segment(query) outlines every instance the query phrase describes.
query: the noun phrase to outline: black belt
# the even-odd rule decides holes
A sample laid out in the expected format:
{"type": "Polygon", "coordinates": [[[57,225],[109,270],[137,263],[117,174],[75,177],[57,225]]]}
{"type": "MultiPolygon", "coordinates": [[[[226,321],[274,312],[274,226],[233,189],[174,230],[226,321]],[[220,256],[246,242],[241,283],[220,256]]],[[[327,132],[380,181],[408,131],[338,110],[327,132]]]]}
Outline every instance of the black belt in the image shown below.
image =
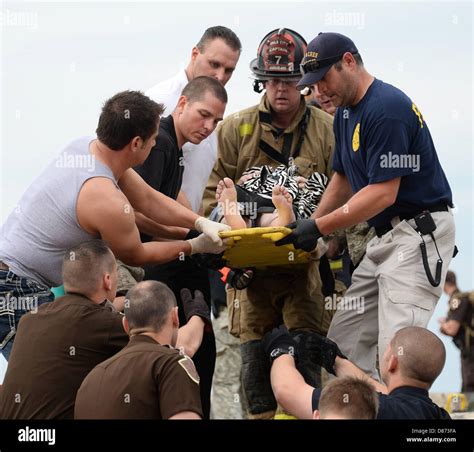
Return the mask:
{"type": "MultiPolygon", "coordinates": [[[[444,204],[436,204],[432,206],[427,207],[420,211],[416,213],[412,214],[403,214],[399,215],[400,221],[406,220],[410,220],[424,211],[434,212],[449,211],[448,205],[444,204]]],[[[381,237],[388,232],[394,228],[389,222],[388,224],[376,227],[374,227],[376,233],[378,237],[381,237]]]]}

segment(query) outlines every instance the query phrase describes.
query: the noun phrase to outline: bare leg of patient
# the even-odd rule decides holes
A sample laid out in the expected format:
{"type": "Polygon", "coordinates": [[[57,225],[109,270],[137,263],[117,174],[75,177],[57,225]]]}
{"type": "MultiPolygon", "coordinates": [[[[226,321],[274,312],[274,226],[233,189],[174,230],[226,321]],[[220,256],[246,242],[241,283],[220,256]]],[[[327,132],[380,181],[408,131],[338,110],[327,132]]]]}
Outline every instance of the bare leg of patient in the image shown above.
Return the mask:
{"type": "Polygon", "coordinates": [[[216,189],[216,199],[221,207],[225,219],[222,222],[228,225],[233,229],[240,229],[247,228],[247,224],[240,214],[237,201],[237,193],[233,181],[229,178],[225,178],[219,182],[216,189]]]}
{"type": "Polygon", "coordinates": [[[261,215],[258,221],[259,226],[263,227],[274,226],[272,227],[284,226],[295,221],[295,216],[292,205],[292,196],[284,186],[276,185],[272,191],[272,201],[276,209],[273,213],[266,213],[261,215]]]}

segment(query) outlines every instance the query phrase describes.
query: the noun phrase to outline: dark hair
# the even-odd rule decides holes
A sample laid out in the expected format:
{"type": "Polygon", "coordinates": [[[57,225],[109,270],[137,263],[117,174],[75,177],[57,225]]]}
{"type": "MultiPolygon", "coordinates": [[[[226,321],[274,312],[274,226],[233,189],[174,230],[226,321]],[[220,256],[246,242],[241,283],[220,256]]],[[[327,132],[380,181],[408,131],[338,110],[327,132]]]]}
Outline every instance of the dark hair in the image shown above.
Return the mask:
{"type": "Polygon", "coordinates": [[[139,283],[127,292],[126,297],[124,312],[129,324],[130,329],[145,329],[159,332],[165,324],[168,315],[172,308],[177,305],[175,296],[171,290],[164,284],[160,282],[150,280],[139,283]]]}
{"type": "Polygon", "coordinates": [[[180,95],[185,96],[190,103],[202,100],[206,92],[210,92],[219,100],[224,103],[227,103],[228,99],[227,93],[225,88],[218,80],[208,76],[200,76],[195,78],[186,85],[180,95]]]}
{"type": "Polygon", "coordinates": [[[205,46],[211,41],[217,39],[221,39],[231,48],[235,51],[241,52],[242,48],[240,40],[234,32],[228,28],[223,26],[214,26],[206,29],[196,46],[202,53],[205,49],[205,46]]]}
{"type": "Polygon", "coordinates": [[[373,386],[367,381],[354,377],[341,377],[332,380],[323,389],[320,396],[318,408],[322,418],[335,414],[339,415],[347,419],[376,419],[379,405],[379,398],[377,393],[373,386]]]}
{"type": "MultiPolygon", "coordinates": [[[[363,66],[363,61],[361,55],[358,53],[352,53],[353,56],[357,65],[359,66],[363,66]]],[[[341,60],[335,63],[334,66],[337,71],[341,71],[342,67],[342,58],[341,56],[341,60]]]]}
{"type": "Polygon", "coordinates": [[[125,91],[117,94],[105,102],[99,120],[96,132],[99,140],[112,150],[121,150],[134,138],[138,136],[144,141],[149,139],[157,130],[157,124],[164,109],[163,105],[155,102],[139,91],[125,91]]]}
{"type": "Polygon", "coordinates": [[[67,250],[64,256],[62,272],[63,281],[66,291],[71,290],[76,290],[86,295],[92,294],[99,284],[104,272],[112,272],[116,263],[114,256],[107,244],[103,240],[97,239],[83,242],[67,250]]]}
{"type": "Polygon", "coordinates": [[[446,357],[446,351],[443,343],[435,334],[425,328],[419,327],[405,327],[396,332],[390,343],[392,354],[398,358],[401,374],[406,378],[414,379],[430,387],[443,370],[446,357]]]}
{"type": "Polygon", "coordinates": [[[452,271],[448,270],[446,275],[446,279],[445,282],[452,285],[457,286],[457,281],[455,273],[452,271]]]}

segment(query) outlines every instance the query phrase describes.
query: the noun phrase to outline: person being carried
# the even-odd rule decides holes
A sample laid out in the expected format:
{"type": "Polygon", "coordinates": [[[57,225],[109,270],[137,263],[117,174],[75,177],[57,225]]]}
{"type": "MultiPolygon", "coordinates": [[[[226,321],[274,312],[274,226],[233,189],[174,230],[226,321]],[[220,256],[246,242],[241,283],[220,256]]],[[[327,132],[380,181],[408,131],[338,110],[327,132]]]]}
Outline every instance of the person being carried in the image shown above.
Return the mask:
{"type": "MultiPolygon", "coordinates": [[[[299,175],[297,166],[291,164],[289,168],[281,165],[274,169],[268,166],[252,167],[244,172],[237,185],[229,178],[222,179],[218,184],[216,190],[216,198],[218,205],[208,218],[228,225],[234,230],[255,227],[275,227],[284,226],[294,221],[298,218],[307,218],[315,211],[329,179],[323,174],[315,172],[307,179],[299,175]]],[[[251,268],[241,270],[234,270],[227,282],[238,289],[242,289],[250,285],[254,272],[251,268]]],[[[311,293],[316,289],[317,281],[310,276],[316,272],[313,265],[309,267],[308,289],[311,293]]],[[[321,239],[318,249],[311,253],[316,260],[327,250],[321,239]]]]}

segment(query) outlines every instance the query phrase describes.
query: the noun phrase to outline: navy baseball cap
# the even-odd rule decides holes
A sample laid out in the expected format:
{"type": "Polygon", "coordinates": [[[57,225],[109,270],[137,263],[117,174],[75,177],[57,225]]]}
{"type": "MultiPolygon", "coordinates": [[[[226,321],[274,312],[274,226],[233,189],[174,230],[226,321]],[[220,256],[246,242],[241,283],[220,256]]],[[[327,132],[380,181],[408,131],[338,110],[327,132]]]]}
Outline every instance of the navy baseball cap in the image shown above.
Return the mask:
{"type": "Polygon", "coordinates": [[[359,52],[351,39],[339,33],[327,32],[322,32],[308,44],[307,50],[300,65],[300,69],[303,76],[298,83],[297,89],[301,90],[306,87],[313,85],[323,78],[332,66],[334,64],[339,61],[346,52],[354,54],[359,52]]]}

